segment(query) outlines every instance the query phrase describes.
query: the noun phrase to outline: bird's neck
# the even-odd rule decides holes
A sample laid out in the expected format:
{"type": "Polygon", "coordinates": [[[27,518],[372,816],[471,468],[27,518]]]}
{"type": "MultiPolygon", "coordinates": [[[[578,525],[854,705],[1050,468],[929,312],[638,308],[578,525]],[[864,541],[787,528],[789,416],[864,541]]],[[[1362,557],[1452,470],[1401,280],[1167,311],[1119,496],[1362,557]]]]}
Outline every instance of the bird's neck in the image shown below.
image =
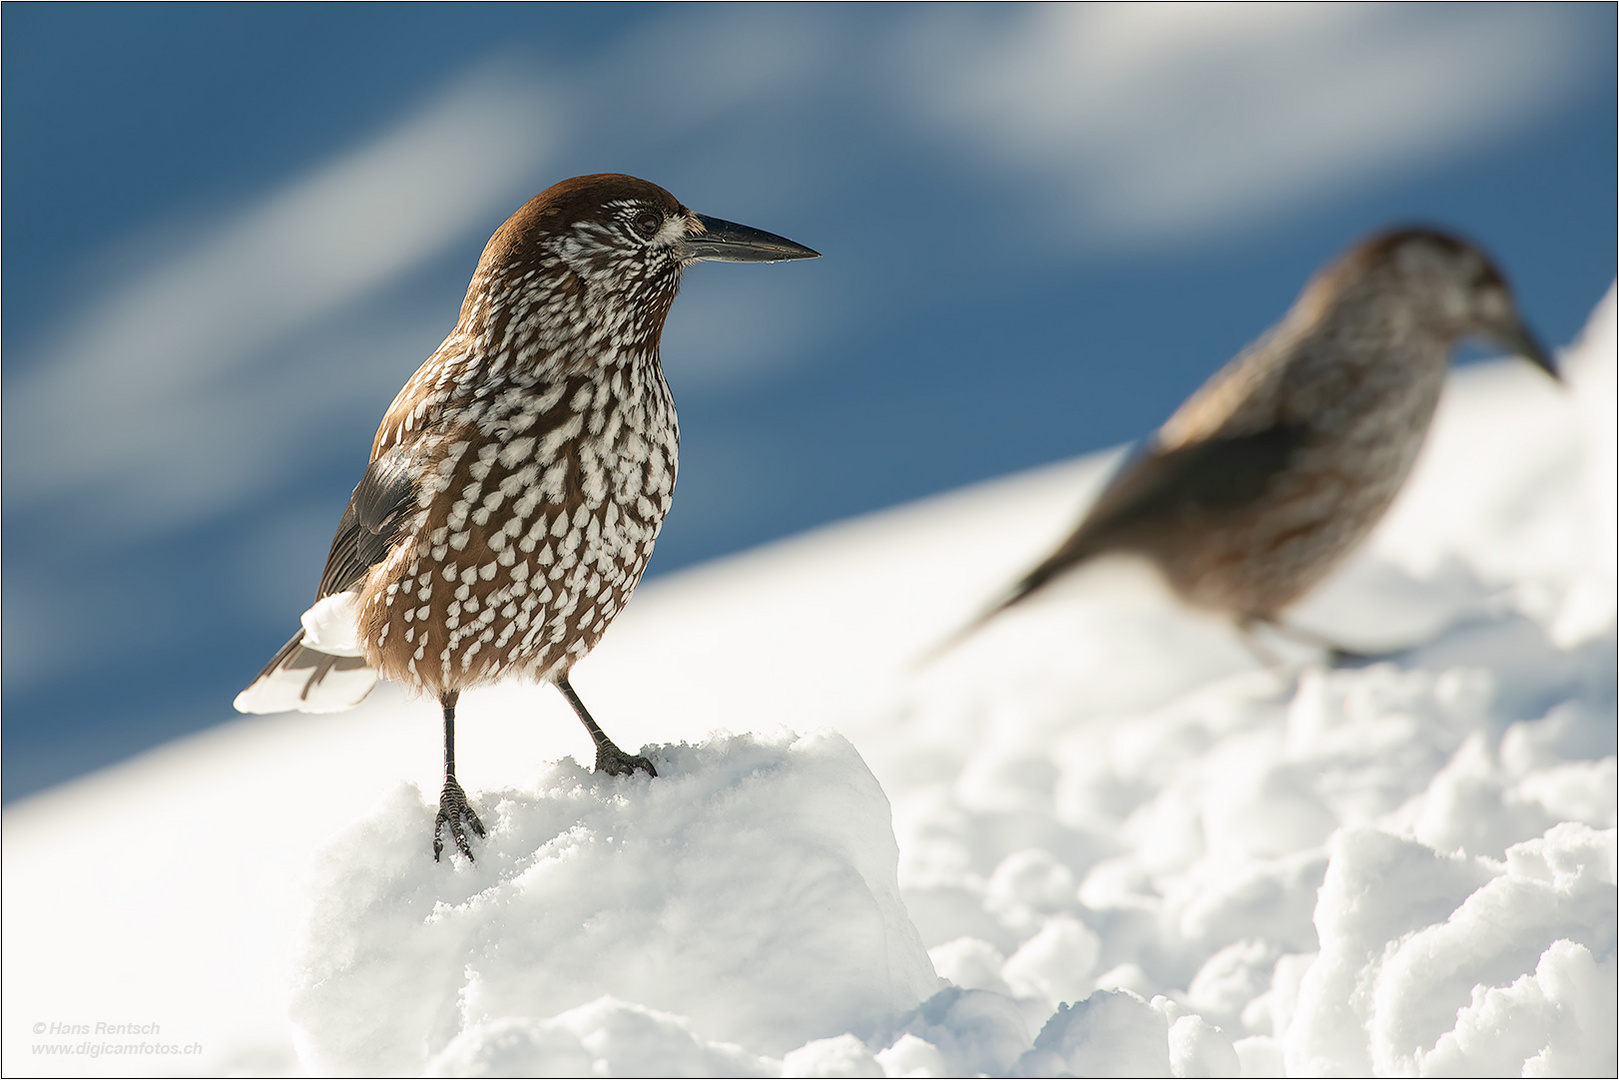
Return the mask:
{"type": "Polygon", "coordinates": [[[627,287],[613,288],[594,276],[583,275],[561,260],[500,280],[473,281],[455,335],[476,346],[473,351],[489,359],[490,375],[547,379],[576,375],[604,375],[616,369],[659,370],[659,350],[664,322],[679,285],[679,270],[660,279],[636,280],[627,287]]]}

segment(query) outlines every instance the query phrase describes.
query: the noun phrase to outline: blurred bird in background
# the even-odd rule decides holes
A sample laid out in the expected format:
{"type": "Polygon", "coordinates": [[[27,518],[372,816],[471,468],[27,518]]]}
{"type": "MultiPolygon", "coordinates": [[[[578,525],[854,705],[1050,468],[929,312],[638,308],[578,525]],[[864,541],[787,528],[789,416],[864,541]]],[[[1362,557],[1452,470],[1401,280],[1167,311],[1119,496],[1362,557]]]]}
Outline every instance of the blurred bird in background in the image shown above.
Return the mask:
{"type": "Polygon", "coordinates": [[[1466,338],[1484,337],[1526,358],[1556,378],[1554,363],[1524,326],[1509,288],[1489,258],[1473,244],[1435,230],[1411,227],[1367,238],[1317,273],[1285,316],[1195,392],[1120,469],[1070,535],[1001,599],[938,650],[951,647],[989,620],[1097,556],[1118,551],[1147,557],[1184,603],[1231,616],[1258,652],[1251,630],[1265,624],[1343,655],[1354,655],[1281,620],[1284,610],[1341,564],[1384,515],[1410,473],[1436,409],[1453,345],[1466,338]]]}
{"type": "Polygon", "coordinates": [[[772,234],[692,212],[655,184],[628,176],[604,173],[560,182],[530,200],[498,229],[484,250],[452,333],[399,392],[375,436],[369,465],[341,518],[317,595],[299,630],[234,703],[241,712],[336,711],[357,705],[382,677],[437,696],[443,709],[445,779],[433,836],[436,859],[449,832],[462,854],[473,857],[466,831],[486,832],[454,775],[455,709],[460,691],[515,676],[554,683],[596,742],[596,768],[613,775],[657,771],[646,757],[627,755],[597,725],[567,681],[571,667],[594,647],[636,588],[672,500],[679,438],[676,414],[660,363],[659,342],[685,267],[700,260],[755,262],[815,257],[817,252],[772,234]]]}

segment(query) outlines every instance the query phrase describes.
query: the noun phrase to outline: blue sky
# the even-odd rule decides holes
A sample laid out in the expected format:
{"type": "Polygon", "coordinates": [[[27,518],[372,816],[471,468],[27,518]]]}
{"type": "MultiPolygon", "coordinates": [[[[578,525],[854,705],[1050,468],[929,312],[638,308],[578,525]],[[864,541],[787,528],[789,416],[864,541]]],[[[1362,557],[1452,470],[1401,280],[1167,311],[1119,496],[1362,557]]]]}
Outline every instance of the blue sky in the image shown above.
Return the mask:
{"type": "Polygon", "coordinates": [[[571,174],[622,170],[659,182],[696,210],[782,233],[826,253],[807,264],[694,267],[671,317],[663,354],[682,420],[681,483],[650,573],[655,575],[846,516],[1142,436],[1218,365],[1280,315],[1314,267],[1362,234],[1395,222],[1426,221],[1469,233],[1497,255],[1531,323],[1555,346],[1575,333],[1615,275],[1614,5],[880,6],[6,5],[3,19],[4,794],[17,796],[230,716],[229,700],[296,626],[382,409],[450,327],[486,236],[531,194],[571,174]]]}

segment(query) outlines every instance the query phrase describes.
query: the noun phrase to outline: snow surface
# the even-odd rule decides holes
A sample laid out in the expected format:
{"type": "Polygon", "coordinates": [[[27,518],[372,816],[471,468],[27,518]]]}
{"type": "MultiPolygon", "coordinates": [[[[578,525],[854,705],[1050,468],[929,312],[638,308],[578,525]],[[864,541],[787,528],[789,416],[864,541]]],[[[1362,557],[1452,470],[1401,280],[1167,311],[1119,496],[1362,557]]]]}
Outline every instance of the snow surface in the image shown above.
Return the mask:
{"type": "Polygon", "coordinates": [[[616,740],[653,756],[659,778],[600,779],[574,762],[590,745],[553,690],[512,686],[462,697],[458,771],[490,831],[475,865],[430,858],[439,751],[437,709],[384,688],[351,714],[242,718],[16,805],[4,814],[4,1070],[8,1075],[314,1073],[610,1075],[1319,1074],[1613,1075],[1615,1070],[1615,343],[1612,293],[1564,359],[1567,388],[1520,362],[1477,365],[1454,375],[1415,479],[1365,552],[1300,608],[1298,622],[1361,648],[1408,648],[1388,661],[1333,671],[1285,640],[1288,667],[1263,669],[1225,623],[1177,608],[1140,566],[1104,562],[920,671],[915,660],[1063,533],[1117,457],[1097,455],[850,522],[649,584],[573,679],[616,740]],[[154,1034],[97,1035],[96,1023],[158,1025],[154,1034]]]}

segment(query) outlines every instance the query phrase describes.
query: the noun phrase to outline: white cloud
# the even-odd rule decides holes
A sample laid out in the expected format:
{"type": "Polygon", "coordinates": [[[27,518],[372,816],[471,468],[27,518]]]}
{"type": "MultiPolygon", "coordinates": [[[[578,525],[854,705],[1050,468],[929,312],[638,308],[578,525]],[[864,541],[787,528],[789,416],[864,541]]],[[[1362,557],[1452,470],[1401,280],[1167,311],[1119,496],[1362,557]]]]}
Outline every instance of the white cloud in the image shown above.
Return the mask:
{"type": "Polygon", "coordinates": [[[590,80],[592,99],[615,98],[629,116],[650,119],[666,137],[721,118],[741,107],[779,101],[822,80],[838,52],[834,25],[820,10],[777,7],[756,10],[740,6],[657,21],[630,35],[591,69],[599,76],[590,80]]]}
{"type": "Polygon", "coordinates": [[[540,89],[529,80],[493,69],[463,81],[386,131],[256,199],[189,245],[135,269],[103,297],[64,319],[65,332],[44,346],[45,354],[10,385],[8,499],[77,495],[88,485],[134,507],[148,500],[181,517],[210,509],[226,486],[248,487],[274,476],[274,447],[298,431],[302,418],[323,414],[320,386],[306,388],[289,412],[270,413],[242,369],[278,342],[391,284],[509,209],[557,138],[540,89]],[[260,458],[249,474],[232,475],[231,468],[243,454],[260,458]]]}
{"type": "Polygon", "coordinates": [[[1322,197],[1432,160],[1525,123],[1575,88],[1587,69],[1577,26],[1568,13],[1546,6],[1507,5],[1437,11],[1380,5],[1146,4],[1038,6],[990,20],[951,11],[913,26],[905,95],[928,122],[967,144],[986,170],[1013,169],[1043,182],[1041,207],[1067,208],[1064,234],[1138,241],[1180,241],[1251,223],[1256,216],[1322,197]]]}

